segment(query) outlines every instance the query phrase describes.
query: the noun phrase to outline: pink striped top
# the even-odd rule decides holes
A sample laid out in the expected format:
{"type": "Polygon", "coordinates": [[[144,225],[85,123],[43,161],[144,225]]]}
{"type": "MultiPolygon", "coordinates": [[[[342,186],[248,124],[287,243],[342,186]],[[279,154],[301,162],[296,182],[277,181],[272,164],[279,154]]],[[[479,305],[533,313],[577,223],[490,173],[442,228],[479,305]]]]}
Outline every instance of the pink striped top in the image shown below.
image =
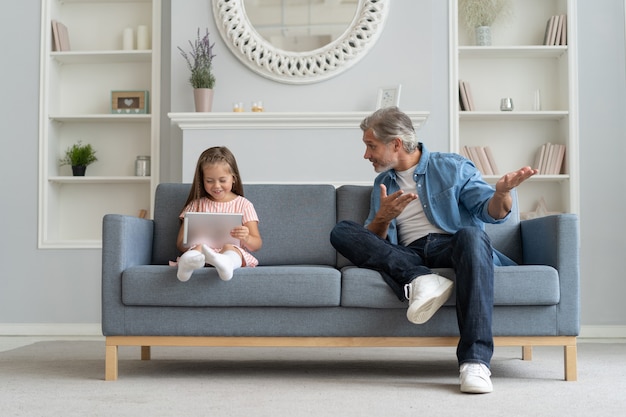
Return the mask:
{"type": "Polygon", "coordinates": [[[242,221],[244,225],[250,221],[260,221],[252,203],[242,196],[238,196],[234,199],[227,202],[220,202],[212,200],[206,197],[193,201],[187,206],[183,210],[179,216],[180,220],[184,218],[184,213],[188,211],[208,212],[217,213],[242,213],[243,217],[242,221]],[[197,206],[197,210],[193,209],[197,206]]]}
{"type": "MultiPolygon", "coordinates": [[[[193,201],[185,207],[179,216],[180,220],[184,218],[184,214],[188,211],[208,212],[217,213],[243,213],[242,223],[245,224],[251,221],[260,221],[252,203],[242,196],[238,196],[234,199],[227,202],[218,202],[205,197],[193,201]]],[[[244,248],[238,246],[244,258],[246,266],[250,267],[254,267],[258,265],[258,260],[244,248]]],[[[219,252],[221,248],[211,248],[219,252]]]]}

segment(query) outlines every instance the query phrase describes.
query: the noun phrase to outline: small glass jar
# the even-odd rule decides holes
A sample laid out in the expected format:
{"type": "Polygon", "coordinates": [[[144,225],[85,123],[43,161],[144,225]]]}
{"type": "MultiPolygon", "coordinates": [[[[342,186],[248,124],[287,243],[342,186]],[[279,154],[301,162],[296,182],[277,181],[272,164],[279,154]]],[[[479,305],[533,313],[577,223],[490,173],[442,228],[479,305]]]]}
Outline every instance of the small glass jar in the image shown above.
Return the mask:
{"type": "Polygon", "coordinates": [[[254,101],[256,102],[252,102],[251,108],[252,112],[262,112],[264,111],[263,102],[261,101],[254,101]]]}
{"type": "Polygon", "coordinates": [[[150,156],[140,155],[142,156],[137,156],[135,163],[135,175],[138,176],[150,176],[150,156]]]}

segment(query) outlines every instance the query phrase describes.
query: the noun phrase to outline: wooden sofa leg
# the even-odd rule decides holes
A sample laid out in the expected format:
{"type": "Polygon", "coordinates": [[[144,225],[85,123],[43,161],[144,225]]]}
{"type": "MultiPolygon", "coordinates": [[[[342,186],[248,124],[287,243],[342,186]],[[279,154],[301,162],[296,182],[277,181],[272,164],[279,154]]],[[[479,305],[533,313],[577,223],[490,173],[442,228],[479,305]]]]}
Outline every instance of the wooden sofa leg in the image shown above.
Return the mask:
{"type": "Polygon", "coordinates": [[[149,346],[141,346],[141,360],[146,360],[146,361],[151,359],[151,347],[149,346]]]}
{"type": "Polygon", "coordinates": [[[532,355],[533,351],[532,352],[533,347],[529,345],[524,345],[526,346],[522,346],[522,360],[529,361],[533,360],[532,359],[532,355]]]}
{"type": "Polygon", "coordinates": [[[564,345],[564,349],[565,381],[577,381],[577,345],[564,345]]]}
{"type": "Polygon", "coordinates": [[[105,353],[105,381],[112,381],[117,380],[118,376],[118,346],[112,345],[107,345],[105,353]]]}

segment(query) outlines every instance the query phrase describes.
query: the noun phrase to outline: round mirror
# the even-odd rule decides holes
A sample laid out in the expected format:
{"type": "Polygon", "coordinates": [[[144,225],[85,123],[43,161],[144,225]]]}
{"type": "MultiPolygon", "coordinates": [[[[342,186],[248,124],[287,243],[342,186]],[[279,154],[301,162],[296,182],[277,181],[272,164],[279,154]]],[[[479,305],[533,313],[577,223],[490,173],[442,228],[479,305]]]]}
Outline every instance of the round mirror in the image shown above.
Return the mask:
{"type": "Polygon", "coordinates": [[[248,67],[259,74],[273,80],[286,83],[301,84],[318,82],[339,74],[359,61],[373,45],[381,33],[389,6],[390,0],[213,0],[213,14],[222,38],[236,57],[248,67]]]}
{"type": "Polygon", "coordinates": [[[341,37],[349,28],[356,15],[358,0],[244,0],[245,13],[252,26],[261,37],[275,48],[292,52],[302,52],[311,51],[322,48],[341,37]]]}

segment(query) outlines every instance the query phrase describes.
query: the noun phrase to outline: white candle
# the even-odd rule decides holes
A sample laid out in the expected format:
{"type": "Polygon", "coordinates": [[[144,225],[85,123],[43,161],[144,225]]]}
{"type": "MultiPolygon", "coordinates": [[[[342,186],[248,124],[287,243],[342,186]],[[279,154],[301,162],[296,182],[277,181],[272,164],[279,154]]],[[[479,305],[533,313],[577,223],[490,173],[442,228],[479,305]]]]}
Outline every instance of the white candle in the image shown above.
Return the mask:
{"type": "Polygon", "coordinates": [[[125,28],[123,32],[123,50],[133,50],[134,48],[134,36],[133,29],[131,28],[125,28]]]}
{"type": "Polygon", "coordinates": [[[141,25],[137,27],[137,49],[142,50],[146,50],[150,49],[150,42],[148,30],[148,27],[144,25],[141,25]]]}

